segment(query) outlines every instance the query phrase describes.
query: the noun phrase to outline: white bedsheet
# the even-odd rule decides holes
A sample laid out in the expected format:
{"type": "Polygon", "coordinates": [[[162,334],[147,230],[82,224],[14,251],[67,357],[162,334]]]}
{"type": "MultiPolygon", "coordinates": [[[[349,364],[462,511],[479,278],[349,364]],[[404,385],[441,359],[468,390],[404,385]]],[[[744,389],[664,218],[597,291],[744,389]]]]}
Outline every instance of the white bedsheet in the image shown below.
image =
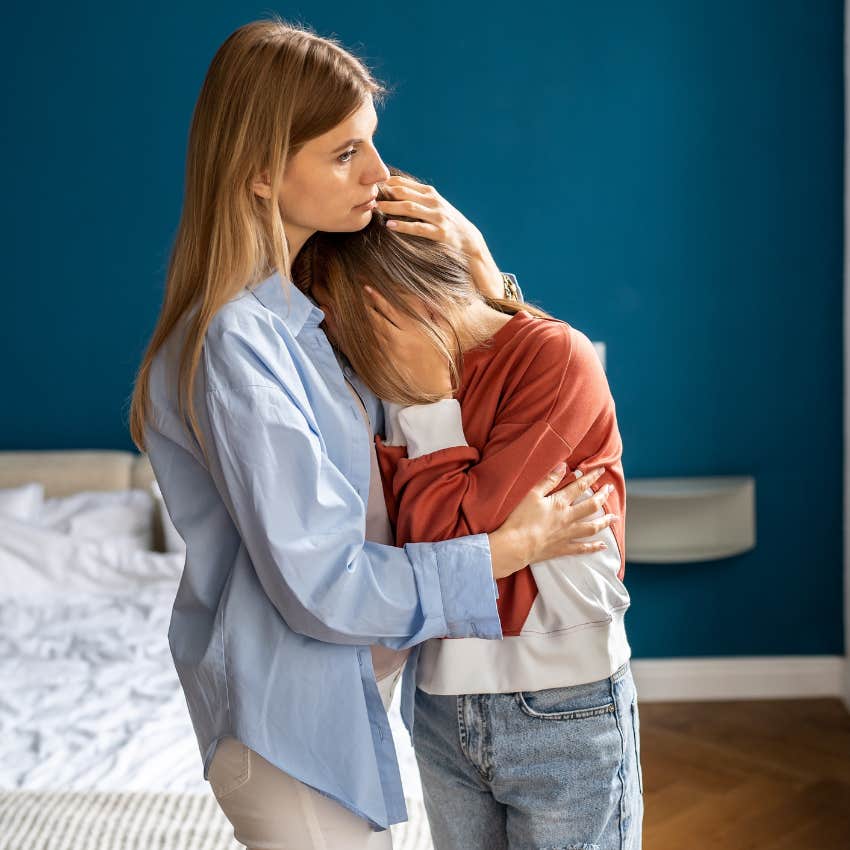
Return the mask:
{"type": "MultiPolygon", "coordinates": [[[[0,788],[42,790],[144,790],[209,792],[202,776],[201,758],[167,643],[167,628],[184,556],[143,551],[111,540],[80,540],[56,531],[0,516],[0,788]]],[[[422,794],[414,755],[398,713],[399,686],[390,716],[407,797],[421,800],[422,794]]]]}

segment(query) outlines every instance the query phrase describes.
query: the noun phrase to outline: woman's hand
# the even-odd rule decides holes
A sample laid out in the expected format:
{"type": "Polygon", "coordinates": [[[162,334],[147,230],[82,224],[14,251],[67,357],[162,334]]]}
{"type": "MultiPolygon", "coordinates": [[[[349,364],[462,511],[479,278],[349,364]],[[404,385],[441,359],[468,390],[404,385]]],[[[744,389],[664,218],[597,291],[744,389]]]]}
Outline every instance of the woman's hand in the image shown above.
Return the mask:
{"type": "Polygon", "coordinates": [[[499,529],[489,535],[494,578],[503,578],[530,564],[565,555],[589,554],[607,548],[603,541],[581,541],[608,526],[619,517],[611,513],[593,520],[587,518],[602,508],[608,494],[605,488],[575,506],[571,503],[604,473],[604,467],[600,467],[574,481],[556,493],[550,493],[564,477],[566,466],[561,463],[537,485],[512,512],[499,529]]]}
{"type": "Polygon", "coordinates": [[[393,200],[379,200],[376,207],[385,215],[397,215],[420,219],[414,222],[389,220],[386,225],[397,232],[426,237],[450,246],[464,254],[467,258],[475,285],[484,296],[501,297],[504,291],[501,275],[480,231],[432,187],[400,175],[394,175],[380,185],[382,189],[393,196],[393,200]]]}
{"type": "Polygon", "coordinates": [[[382,189],[392,195],[393,200],[377,200],[377,207],[383,214],[404,216],[419,219],[415,222],[390,220],[386,225],[397,232],[423,236],[450,246],[465,254],[478,250],[483,239],[477,228],[431,186],[400,175],[393,175],[380,185],[382,189]]]}
{"type": "MultiPolygon", "coordinates": [[[[449,362],[437,349],[420,324],[391,305],[389,301],[369,286],[364,286],[367,302],[367,312],[381,345],[381,349],[398,367],[401,372],[406,375],[411,385],[426,394],[435,394],[445,398],[451,398],[453,394],[449,362]]],[[[432,315],[431,320],[438,325],[441,321],[432,315]]]]}

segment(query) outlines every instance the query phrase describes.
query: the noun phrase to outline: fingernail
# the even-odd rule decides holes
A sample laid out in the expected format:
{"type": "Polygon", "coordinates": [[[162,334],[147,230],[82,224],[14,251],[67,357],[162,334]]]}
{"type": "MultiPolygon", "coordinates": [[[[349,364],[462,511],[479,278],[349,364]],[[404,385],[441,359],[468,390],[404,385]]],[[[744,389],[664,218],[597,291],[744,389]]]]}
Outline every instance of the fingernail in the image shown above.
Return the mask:
{"type": "Polygon", "coordinates": [[[386,227],[390,228],[391,229],[396,229],[398,225],[397,221],[388,219],[386,221],[386,227]]]}
{"type": "Polygon", "coordinates": [[[583,474],[582,470],[577,468],[574,471],[575,478],[577,479],[583,476],[583,474]]]}
{"type": "Polygon", "coordinates": [[[614,488],[612,484],[606,484],[604,488],[604,492],[607,494],[613,491],[614,488]]]}

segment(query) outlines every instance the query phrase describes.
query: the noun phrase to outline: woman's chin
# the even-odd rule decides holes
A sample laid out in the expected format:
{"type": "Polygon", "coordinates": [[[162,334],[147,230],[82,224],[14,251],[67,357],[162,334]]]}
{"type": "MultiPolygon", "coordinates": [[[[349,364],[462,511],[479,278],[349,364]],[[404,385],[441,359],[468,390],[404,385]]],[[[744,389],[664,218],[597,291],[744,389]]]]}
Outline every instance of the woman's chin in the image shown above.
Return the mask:
{"type": "Polygon", "coordinates": [[[346,226],[341,226],[339,229],[340,232],[355,232],[361,230],[369,224],[373,215],[373,210],[357,210],[355,207],[349,217],[346,226]]]}
{"type": "Polygon", "coordinates": [[[363,211],[352,208],[348,216],[344,219],[339,219],[335,223],[317,227],[316,230],[323,232],[331,233],[355,232],[363,229],[371,220],[373,214],[372,210],[363,211]]]}

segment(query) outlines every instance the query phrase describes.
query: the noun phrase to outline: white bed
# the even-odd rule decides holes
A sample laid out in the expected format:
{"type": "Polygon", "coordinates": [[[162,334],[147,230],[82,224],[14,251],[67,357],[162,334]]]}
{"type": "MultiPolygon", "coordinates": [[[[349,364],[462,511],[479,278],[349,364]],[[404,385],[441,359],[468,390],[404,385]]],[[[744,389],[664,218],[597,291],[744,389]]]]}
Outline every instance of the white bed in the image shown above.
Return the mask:
{"type": "MultiPolygon", "coordinates": [[[[162,847],[171,850],[221,850],[238,847],[202,776],[200,755],[167,645],[168,619],[183,563],[182,553],[162,551],[167,536],[151,490],[153,475],[147,459],[126,452],[0,452],[0,492],[18,499],[11,512],[0,514],[0,850],[130,850],[162,847]],[[42,483],[44,500],[36,514],[21,484],[42,483]]],[[[430,845],[415,760],[399,716],[397,696],[390,714],[411,820],[393,829],[395,848],[426,850],[430,845]]]]}

